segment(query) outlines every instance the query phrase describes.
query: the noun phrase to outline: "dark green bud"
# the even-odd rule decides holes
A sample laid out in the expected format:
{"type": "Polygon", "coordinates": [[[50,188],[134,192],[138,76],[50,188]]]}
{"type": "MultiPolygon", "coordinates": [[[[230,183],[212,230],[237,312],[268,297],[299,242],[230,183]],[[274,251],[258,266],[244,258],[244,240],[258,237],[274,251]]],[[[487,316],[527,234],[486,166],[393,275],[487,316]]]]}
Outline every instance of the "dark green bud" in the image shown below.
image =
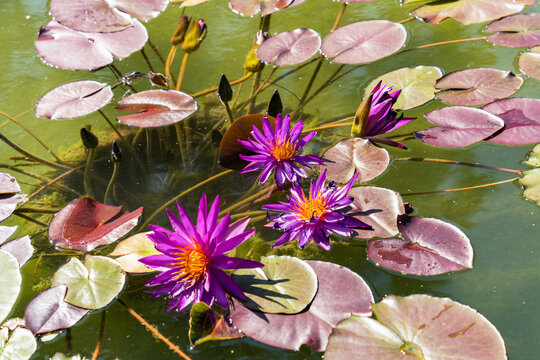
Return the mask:
{"type": "Polygon", "coordinates": [[[111,157],[111,159],[113,163],[117,163],[121,161],[122,157],[122,153],[120,148],[116,140],[114,140],[112,144],[111,157]]]}
{"type": "Polygon", "coordinates": [[[269,102],[267,111],[267,115],[274,117],[275,117],[283,111],[283,107],[281,99],[278,90],[276,89],[273,94],[269,102]]]}
{"type": "Polygon", "coordinates": [[[228,102],[232,100],[233,92],[233,91],[229,82],[225,75],[226,74],[222,74],[220,80],[219,86],[218,89],[218,93],[217,93],[222,103],[224,103],[228,102]]]}
{"type": "Polygon", "coordinates": [[[93,149],[97,148],[99,141],[98,143],[98,138],[86,128],[81,128],[80,133],[80,134],[84,147],[88,149],[93,149]]]}
{"type": "Polygon", "coordinates": [[[180,17],[179,22],[170,40],[170,41],[172,45],[177,45],[183,42],[184,41],[185,35],[189,26],[190,20],[188,16],[184,15],[180,17]]]}

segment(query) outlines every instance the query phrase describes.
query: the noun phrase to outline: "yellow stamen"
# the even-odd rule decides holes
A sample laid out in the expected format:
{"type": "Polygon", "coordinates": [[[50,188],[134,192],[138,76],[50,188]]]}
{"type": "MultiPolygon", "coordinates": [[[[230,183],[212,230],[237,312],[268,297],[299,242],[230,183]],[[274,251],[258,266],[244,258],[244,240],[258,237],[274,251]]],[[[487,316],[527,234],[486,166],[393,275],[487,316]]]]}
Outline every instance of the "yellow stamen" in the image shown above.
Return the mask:
{"type": "Polygon", "coordinates": [[[277,143],[270,152],[274,158],[278,160],[279,161],[283,160],[287,160],[294,156],[296,152],[294,144],[291,144],[289,139],[285,139],[287,140],[283,143],[277,143]]]}
{"type": "Polygon", "coordinates": [[[309,221],[312,217],[319,218],[327,212],[327,199],[323,198],[321,193],[319,192],[315,198],[311,198],[311,193],[309,199],[303,194],[301,202],[299,202],[297,214],[301,220],[309,221]]]}
{"type": "Polygon", "coordinates": [[[177,270],[174,274],[177,280],[188,282],[192,284],[196,283],[200,278],[205,276],[208,262],[207,257],[199,245],[196,241],[194,247],[182,246],[178,248],[180,251],[174,254],[177,260],[174,264],[177,268],[177,270]]]}

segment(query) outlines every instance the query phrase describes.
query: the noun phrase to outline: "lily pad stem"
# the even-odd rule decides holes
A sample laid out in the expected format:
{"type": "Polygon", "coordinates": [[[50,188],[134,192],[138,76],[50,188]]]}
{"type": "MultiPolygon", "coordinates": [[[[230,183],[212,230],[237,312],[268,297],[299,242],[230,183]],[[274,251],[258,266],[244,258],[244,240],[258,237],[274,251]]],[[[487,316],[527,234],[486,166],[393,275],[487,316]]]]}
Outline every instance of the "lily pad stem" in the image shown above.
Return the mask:
{"type": "Polygon", "coordinates": [[[511,179],[485,184],[468,187],[452,189],[440,190],[422,192],[410,193],[402,193],[401,196],[406,196],[423,195],[440,193],[451,192],[461,191],[468,190],[476,189],[498,185],[515,181],[516,180],[520,179],[520,177],[516,177],[511,179]]]}
{"type": "Polygon", "coordinates": [[[428,158],[405,157],[403,158],[395,158],[394,161],[411,161],[430,162],[450,164],[460,165],[480,168],[512,173],[521,175],[521,171],[517,170],[495,167],[484,165],[472,163],[457,161],[444,159],[428,158]]]}
{"type": "Polygon", "coordinates": [[[186,68],[187,68],[187,63],[189,56],[190,53],[189,52],[185,52],[184,55],[180,69],[177,83],[176,84],[176,90],[179,91],[180,91],[182,84],[186,68]]]}
{"type": "Polygon", "coordinates": [[[482,37],[478,37],[463,39],[461,39],[446,41],[435,43],[423,45],[403,50],[403,52],[408,51],[419,49],[427,48],[440,45],[443,45],[456,43],[473,41],[478,40],[484,40],[487,38],[484,36],[480,36],[482,37]]]}
{"type": "Polygon", "coordinates": [[[156,54],[162,63],[163,64],[165,65],[165,61],[159,50],[151,40],[149,37],[147,41],[149,45],[156,54]]]}
{"type": "Polygon", "coordinates": [[[50,161],[33,154],[25,150],[8,139],[1,133],[0,134],[0,140],[2,140],[8,145],[18,152],[26,156],[27,157],[46,165],[56,168],[63,169],[71,169],[71,167],[66,165],[61,164],[50,161]]]}
{"type": "MultiPolygon", "coordinates": [[[[316,67],[302,96],[299,102],[299,105],[304,103],[312,87],[317,76],[324,61],[324,57],[320,54],[319,59],[319,60],[316,67]]],[[[296,110],[291,114],[291,118],[295,118],[294,117],[298,111],[296,110]]]]}
{"type": "Polygon", "coordinates": [[[40,188],[27,197],[25,198],[24,203],[26,203],[36,196],[42,191],[46,189],[48,187],[60,180],[66,176],[82,168],[84,166],[82,165],[81,165],[68,171],[51,180],[40,188]]]}
{"type": "Polygon", "coordinates": [[[253,79],[251,91],[249,104],[248,109],[248,114],[252,114],[254,111],[256,103],[257,90],[259,87],[260,80],[261,76],[261,71],[258,71],[253,79]]]}
{"type": "Polygon", "coordinates": [[[165,63],[165,73],[167,77],[169,80],[170,88],[173,89],[175,88],[176,81],[170,70],[173,62],[174,57],[176,53],[177,47],[177,45],[172,45],[165,63]]]}
{"type": "Polygon", "coordinates": [[[92,360],[97,360],[98,358],[99,353],[102,341],[105,325],[106,315],[106,311],[105,309],[102,313],[100,329],[97,342],[92,356],[92,360]]]}
{"type": "Polygon", "coordinates": [[[140,51],[146,62],[151,72],[155,72],[151,63],[148,58],[144,49],[144,46],[140,51]]]}

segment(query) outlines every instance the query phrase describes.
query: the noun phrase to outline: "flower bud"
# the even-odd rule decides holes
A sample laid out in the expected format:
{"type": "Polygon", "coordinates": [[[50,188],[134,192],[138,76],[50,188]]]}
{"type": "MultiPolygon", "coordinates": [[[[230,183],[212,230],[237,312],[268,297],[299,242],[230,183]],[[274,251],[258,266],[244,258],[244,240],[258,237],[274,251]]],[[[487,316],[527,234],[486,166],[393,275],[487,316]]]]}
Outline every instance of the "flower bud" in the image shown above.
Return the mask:
{"type": "Polygon", "coordinates": [[[257,58],[256,51],[265,38],[261,30],[256,35],[256,39],[254,44],[248,53],[244,64],[244,68],[249,72],[255,73],[262,70],[264,64],[257,58]]]}
{"type": "Polygon", "coordinates": [[[112,162],[115,163],[120,162],[122,157],[122,153],[120,148],[116,140],[115,139],[112,143],[111,158],[112,162]]]}
{"type": "Polygon", "coordinates": [[[199,19],[192,23],[190,29],[186,34],[183,42],[181,46],[186,53],[190,53],[198,49],[200,44],[206,35],[207,27],[203,19],[199,19]]]}
{"type": "Polygon", "coordinates": [[[185,35],[189,26],[190,21],[191,21],[187,15],[184,15],[180,17],[179,22],[172,36],[170,41],[172,45],[177,45],[183,42],[184,40],[185,35]]]}
{"type": "Polygon", "coordinates": [[[86,128],[81,128],[80,133],[81,139],[83,144],[85,148],[89,149],[93,149],[97,148],[98,144],[98,140],[96,136],[89,130],[86,128]]]}
{"type": "Polygon", "coordinates": [[[366,127],[371,108],[373,97],[373,93],[370,93],[368,97],[360,104],[356,112],[353,120],[353,124],[351,128],[351,135],[355,137],[363,137],[366,127]]]}
{"type": "Polygon", "coordinates": [[[222,103],[228,102],[232,100],[233,92],[233,91],[229,82],[225,75],[226,74],[222,74],[220,80],[219,86],[218,89],[218,93],[217,93],[222,103]]]}

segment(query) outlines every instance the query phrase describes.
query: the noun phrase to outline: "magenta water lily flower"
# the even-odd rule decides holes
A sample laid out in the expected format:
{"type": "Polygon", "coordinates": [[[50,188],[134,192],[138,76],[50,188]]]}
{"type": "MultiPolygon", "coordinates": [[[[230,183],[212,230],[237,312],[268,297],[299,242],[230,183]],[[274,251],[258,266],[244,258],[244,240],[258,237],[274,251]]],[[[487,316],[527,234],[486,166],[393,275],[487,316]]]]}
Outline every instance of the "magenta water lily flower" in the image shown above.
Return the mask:
{"type": "Polygon", "coordinates": [[[307,178],[307,173],[301,166],[311,169],[310,164],[319,164],[324,161],[318,156],[310,155],[299,155],[298,153],[307,143],[312,138],[316,135],[315,131],[301,138],[300,138],[304,124],[301,120],[291,128],[289,113],[283,119],[280,113],[276,116],[275,129],[274,131],[266,115],[263,119],[263,128],[264,134],[254,125],[251,134],[254,139],[243,140],[239,139],[238,142],[248,150],[254,152],[256,155],[240,155],[241,158],[250,162],[241,172],[242,173],[263,170],[259,178],[259,184],[265,183],[275,170],[275,180],[278,188],[282,189],[287,181],[295,184],[299,183],[301,178],[307,178]]]}
{"type": "Polygon", "coordinates": [[[309,194],[306,196],[300,185],[294,185],[290,190],[290,196],[286,197],[289,201],[278,204],[264,205],[263,209],[280,213],[276,215],[268,215],[272,226],[276,229],[286,231],[274,244],[273,248],[298,238],[299,246],[303,248],[312,239],[325,250],[330,250],[329,236],[332,232],[342,236],[352,236],[355,228],[368,229],[372,227],[352,216],[345,214],[354,198],[347,194],[358,177],[357,173],[346,186],[339,187],[332,181],[325,185],[326,168],[316,181],[311,181],[309,194]]]}
{"type": "Polygon", "coordinates": [[[167,211],[173,231],[154,225],[149,225],[153,232],[147,236],[155,243],[156,249],[162,253],[150,256],[138,260],[147,265],[162,272],[145,284],[149,286],[160,286],[151,296],[156,297],[168,295],[171,299],[168,310],[176,309],[180,311],[192,302],[203,302],[210,306],[216,301],[220,305],[226,308],[228,304],[227,292],[241,299],[247,299],[238,285],[222,270],[227,269],[250,268],[263,267],[261,263],[245,259],[230,257],[224,254],[240,245],[253,234],[256,230],[244,231],[249,221],[248,217],[231,224],[229,213],[218,222],[219,204],[219,196],[216,197],[207,214],[207,200],[204,193],[200,200],[197,221],[195,226],[191,221],[182,207],[178,203],[179,219],[172,212],[167,211]]]}

